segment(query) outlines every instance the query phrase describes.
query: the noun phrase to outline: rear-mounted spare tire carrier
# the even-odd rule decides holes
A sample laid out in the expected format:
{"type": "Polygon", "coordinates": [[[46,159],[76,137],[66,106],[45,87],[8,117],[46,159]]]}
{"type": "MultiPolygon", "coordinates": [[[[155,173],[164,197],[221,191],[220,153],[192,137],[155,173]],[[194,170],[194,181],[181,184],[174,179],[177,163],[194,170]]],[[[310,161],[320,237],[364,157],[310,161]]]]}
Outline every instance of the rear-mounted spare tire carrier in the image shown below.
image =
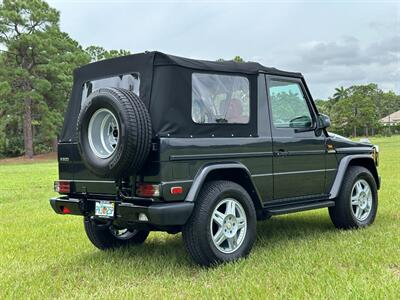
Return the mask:
{"type": "MultiPolygon", "coordinates": [[[[138,172],[143,165],[148,156],[150,150],[152,133],[150,116],[144,104],[137,95],[127,90],[119,88],[103,88],[93,92],[88,98],[79,115],[77,124],[78,140],[78,148],[83,161],[87,168],[97,176],[111,178],[122,178],[138,172]],[[89,139],[90,134],[95,137],[95,132],[89,133],[89,125],[92,124],[90,129],[97,128],[100,130],[107,130],[107,127],[114,126],[117,131],[110,133],[116,135],[114,139],[109,143],[106,148],[108,155],[98,155],[94,149],[93,137],[89,139]],[[93,118],[99,115],[99,111],[107,112],[110,116],[105,115],[102,120],[93,120],[93,118]],[[99,126],[92,127],[96,121],[101,123],[99,126]],[[111,150],[108,148],[111,144],[115,149],[111,150]],[[117,123],[108,121],[114,118],[117,123]],[[103,126],[101,122],[105,123],[108,126],[103,126]]],[[[102,142],[104,147],[104,132],[99,132],[100,137],[103,133],[102,142]]]]}

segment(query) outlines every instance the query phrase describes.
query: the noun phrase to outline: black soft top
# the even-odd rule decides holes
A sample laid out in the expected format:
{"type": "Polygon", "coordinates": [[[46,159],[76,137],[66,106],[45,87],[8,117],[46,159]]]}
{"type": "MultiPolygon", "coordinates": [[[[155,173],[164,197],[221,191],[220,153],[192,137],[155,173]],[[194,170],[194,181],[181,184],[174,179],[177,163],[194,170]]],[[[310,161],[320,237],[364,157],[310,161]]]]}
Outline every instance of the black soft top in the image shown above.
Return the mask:
{"type": "Polygon", "coordinates": [[[266,74],[296,77],[300,78],[303,77],[301,73],[284,71],[271,67],[266,67],[256,62],[246,62],[224,61],[213,61],[203,60],[181,57],[163,53],[158,51],[150,51],[152,52],[147,52],[135,54],[104,60],[86,65],[76,69],[74,74],[80,74],[92,71],[98,68],[106,67],[111,64],[116,65],[114,64],[120,65],[129,64],[133,61],[151,62],[155,66],[163,66],[174,65],[197,70],[219,72],[241,73],[245,74],[268,73],[266,74]]]}
{"type": "Polygon", "coordinates": [[[86,65],[76,69],[74,73],[73,88],[64,121],[64,125],[60,138],[60,142],[75,142],[77,138],[76,124],[81,107],[83,86],[90,81],[136,72],[140,74],[140,84],[139,91],[140,97],[149,110],[152,118],[154,136],[185,136],[206,135],[211,132],[217,136],[231,135],[240,136],[247,136],[256,134],[256,111],[251,112],[254,116],[248,125],[238,125],[220,126],[213,124],[195,124],[191,119],[191,73],[198,72],[230,73],[247,77],[251,83],[251,102],[256,105],[257,96],[256,83],[259,73],[288,77],[303,78],[300,73],[289,72],[267,67],[255,62],[213,61],[199,60],[180,57],[153,51],[104,60],[86,65]]]}

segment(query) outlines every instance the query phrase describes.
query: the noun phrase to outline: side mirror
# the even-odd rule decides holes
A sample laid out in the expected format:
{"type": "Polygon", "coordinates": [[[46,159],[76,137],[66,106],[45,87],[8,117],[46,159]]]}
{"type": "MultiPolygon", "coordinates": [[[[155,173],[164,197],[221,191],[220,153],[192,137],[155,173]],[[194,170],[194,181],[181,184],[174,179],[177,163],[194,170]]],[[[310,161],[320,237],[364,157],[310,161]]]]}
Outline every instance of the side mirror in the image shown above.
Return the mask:
{"type": "Polygon", "coordinates": [[[309,116],[299,116],[289,121],[289,127],[292,128],[310,128],[312,124],[312,122],[309,116]]]}
{"type": "Polygon", "coordinates": [[[319,122],[318,127],[319,129],[323,129],[329,127],[331,124],[330,118],[327,115],[323,114],[319,114],[318,119],[319,122]]]}

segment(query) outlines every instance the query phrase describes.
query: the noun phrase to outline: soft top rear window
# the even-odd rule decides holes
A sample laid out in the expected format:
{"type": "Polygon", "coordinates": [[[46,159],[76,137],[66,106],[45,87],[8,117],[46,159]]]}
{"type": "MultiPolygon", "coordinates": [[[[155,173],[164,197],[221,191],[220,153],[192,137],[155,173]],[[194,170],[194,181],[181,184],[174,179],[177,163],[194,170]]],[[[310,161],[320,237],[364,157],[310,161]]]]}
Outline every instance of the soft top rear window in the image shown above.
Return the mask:
{"type": "Polygon", "coordinates": [[[192,73],[192,120],[196,123],[203,124],[222,123],[245,124],[249,123],[250,102],[249,87],[249,82],[247,78],[243,76],[199,73],[192,73]]]}
{"type": "Polygon", "coordinates": [[[81,103],[83,104],[87,99],[90,94],[94,91],[100,88],[112,87],[123,88],[133,92],[139,96],[140,80],[140,74],[136,72],[136,73],[125,74],[89,81],[88,81],[83,85],[82,94],[82,99],[81,103]]]}

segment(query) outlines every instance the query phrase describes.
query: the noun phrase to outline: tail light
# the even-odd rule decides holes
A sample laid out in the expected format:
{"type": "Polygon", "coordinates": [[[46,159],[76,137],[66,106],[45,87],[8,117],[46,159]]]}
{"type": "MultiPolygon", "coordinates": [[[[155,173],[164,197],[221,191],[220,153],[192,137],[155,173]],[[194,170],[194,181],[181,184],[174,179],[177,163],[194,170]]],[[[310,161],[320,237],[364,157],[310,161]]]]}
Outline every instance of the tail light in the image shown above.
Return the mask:
{"type": "Polygon", "coordinates": [[[63,206],[65,207],[61,207],[61,210],[63,214],[71,214],[72,211],[67,207],[63,206]]]}
{"type": "Polygon", "coordinates": [[[181,186],[173,186],[172,188],[171,186],[170,192],[172,195],[176,195],[184,193],[183,192],[183,187],[181,186]]]}
{"type": "Polygon", "coordinates": [[[144,183],[138,183],[136,187],[136,195],[140,197],[159,197],[160,195],[160,185],[156,184],[144,183]]]}
{"type": "Polygon", "coordinates": [[[59,180],[61,181],[55,181],[54,184],[54,191],[63,194],[69,194],[70,192],[70,181],[65,181],[59,180]]]}

